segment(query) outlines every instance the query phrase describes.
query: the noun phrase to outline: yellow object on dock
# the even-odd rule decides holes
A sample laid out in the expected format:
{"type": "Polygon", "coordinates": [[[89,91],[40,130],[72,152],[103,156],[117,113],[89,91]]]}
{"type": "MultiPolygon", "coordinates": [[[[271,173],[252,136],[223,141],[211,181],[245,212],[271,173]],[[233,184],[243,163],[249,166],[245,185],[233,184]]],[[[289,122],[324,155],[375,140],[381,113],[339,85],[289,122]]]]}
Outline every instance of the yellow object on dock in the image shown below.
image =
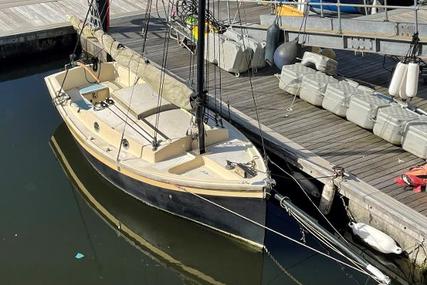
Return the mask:
{"type": "Polygon", "coordinates": [[[282,6],[278,6],[276,9],[276,14],[279,16],[301,16],[301,18],[304,14],[296,8],[288,5],[284,5],[282,6]]]}
{"type": "MultiPolygon", "coordinates": [[[[213,25],[208,22],[206,22],[206,26],[205,35],[211,32],[217,33],[218,31],[213,25]]],[[[193,38],[197,41],[198,37],[198,26],[196,25],[195,24],[192,28],[192,34],[193,38]]]]}

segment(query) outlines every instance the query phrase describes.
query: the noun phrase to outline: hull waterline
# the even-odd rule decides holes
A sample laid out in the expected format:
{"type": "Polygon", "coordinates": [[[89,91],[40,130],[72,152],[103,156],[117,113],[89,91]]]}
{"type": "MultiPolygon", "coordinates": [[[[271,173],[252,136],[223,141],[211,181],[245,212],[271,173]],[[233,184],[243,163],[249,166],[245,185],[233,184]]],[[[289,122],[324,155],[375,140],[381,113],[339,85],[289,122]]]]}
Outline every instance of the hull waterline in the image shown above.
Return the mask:
{"type": "Polygon", "coordinates": [[[76,141],[81,151],[95,170],[108,181],[124,192],[149,205],[177,216],[187,219],[223,233],[227,235],[245,242],[257,247],[263,247],[265,232],[264,228],[252,222],[253,221],[261,225],[265,225],[266,213],[266,200],[258,198],[208,196],[195,195],[189,192],[179,192],[166,189],[137,180],[123,174],[111,168],[99,161],[89,153],[76,141]],[[247,217],[251,222],[239,216],[247,217]]]}

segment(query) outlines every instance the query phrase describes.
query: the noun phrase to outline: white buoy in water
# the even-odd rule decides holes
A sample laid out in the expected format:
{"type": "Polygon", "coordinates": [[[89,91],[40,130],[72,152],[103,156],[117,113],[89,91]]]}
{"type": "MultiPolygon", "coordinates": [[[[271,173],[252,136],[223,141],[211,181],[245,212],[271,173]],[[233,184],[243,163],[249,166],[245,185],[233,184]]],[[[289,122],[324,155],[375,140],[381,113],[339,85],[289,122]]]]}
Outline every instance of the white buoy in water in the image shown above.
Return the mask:
{"type": "Polygon", "coordinates": [[[391,80],[389,87],[389,94],[393,96],[397,96],[399,92],[402,81],[405,75],[407,69],[407,65],[401,62],[399,62],[396,67],[391,80]]]}
{"type": "Polygon", "coordinates": [[[373,248],[383,253],[390,254],[388,253],[401,254],[402,250],[396,243],[392,238],[383,232],[369,225],[362,223],[354,223],[352,222],[348,224],[352,229],[353,233],[361,238],[362,240],[373,248]]]}
{"type": "Polygon", "coordinates": [[[417,94],[418,89],[419,71],[419,65],[416,63],[409,63],[408,65],[406,79],[406,88],[405,86],[406,92],[406,96],[409,97],[415,97],[417,94]]]}

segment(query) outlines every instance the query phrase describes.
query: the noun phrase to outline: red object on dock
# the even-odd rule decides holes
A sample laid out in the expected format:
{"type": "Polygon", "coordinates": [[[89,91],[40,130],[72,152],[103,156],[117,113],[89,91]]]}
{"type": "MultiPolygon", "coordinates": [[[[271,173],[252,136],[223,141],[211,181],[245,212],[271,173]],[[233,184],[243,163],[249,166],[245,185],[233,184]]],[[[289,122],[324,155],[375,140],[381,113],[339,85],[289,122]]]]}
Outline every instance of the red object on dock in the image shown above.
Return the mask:
{"type": "Polygon", "coordinates": [[[424,164],[426,165],[413,167],[406,172],[397,178],[395,180],[396,184],[403,186],[408,186],[412,187],[414,192],[418,193],[422,191],[423,189],[426,190],[427,182],[427,164],[424,164]]]}

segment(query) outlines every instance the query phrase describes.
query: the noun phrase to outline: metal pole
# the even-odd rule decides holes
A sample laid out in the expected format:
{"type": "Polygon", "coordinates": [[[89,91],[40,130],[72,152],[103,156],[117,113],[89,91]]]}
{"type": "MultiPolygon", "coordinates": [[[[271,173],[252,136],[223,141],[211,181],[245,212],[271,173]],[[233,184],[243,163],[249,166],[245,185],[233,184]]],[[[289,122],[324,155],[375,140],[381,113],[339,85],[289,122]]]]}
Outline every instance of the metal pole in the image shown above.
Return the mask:
{"type": "Polygon", "coordinates": [[[275,193],[274,198],[279,202],[281,207],[285,208],[290,213],[296,216],[306,224],[313,228],[314,228],[324,236],[337,247],[342,251],[350,258],[358,263],[364,268],[375,276],[377,279],[385,284],[390,284],[391,281],[389,277],[385,275],[378,269],[369,263],[364,259],[350,249],[343,241],[332,234],[324,228],[316,221],[296,206],[287,198],[279,193],[275,193]]]}
{"type": "Polygon", "coordinates": [[[414,4],[415,18],[415,32],[418,33],[418,5],[417,0],[414,0],[414,4]]]}
{"type": "Polygon", "coordinates": [[[205,32],[205,12],[206,0],[198,0],[198,22],[197,55],[197,87],[196,110],[196,122],[198,129],[198,153],[201,154],[205,153],[205,135],[204,124],[203,120],[205,107],[205,98],[206,96],[204,88],[204,66],[205,32]]]}
{"type": "Polygon", "coordinates": [[[337,0],[337,4],[336,2],[337,6],[338,13],[339,27],[339,32],[341,35],[342,31],[341,15],[341,5],[340,0],[337,0]]]}
{"type": "Polygon", "coordinates": [[[387,1],[388,0],[384,0],[385,14],[385,21],[388,22],[389,21],[388,16],[387,1]]]}
{"type": "Polygon", "coordinates": [[[321,17],[324,17],[323,6],[323,0],[320,0],[320,5],[321,13],[321,17]]]}
{"type": "Polygon", "coordinates": [[[230,9],[229,0],[226,1],[227,10],[228,24],[231,25],[231,20],[230,9]]]}

